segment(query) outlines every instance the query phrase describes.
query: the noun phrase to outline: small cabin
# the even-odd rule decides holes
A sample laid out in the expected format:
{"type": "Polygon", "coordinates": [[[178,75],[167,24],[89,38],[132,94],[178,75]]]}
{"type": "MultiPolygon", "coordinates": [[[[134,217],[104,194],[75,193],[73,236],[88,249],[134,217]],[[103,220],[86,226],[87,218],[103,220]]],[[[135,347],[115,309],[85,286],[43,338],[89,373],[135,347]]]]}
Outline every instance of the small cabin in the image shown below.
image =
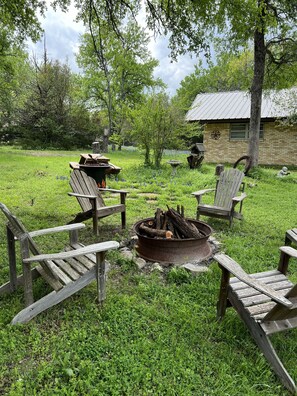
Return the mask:
{"type": "MultiPolygon", "coordinates": [[[[205,150],[204,161],[212,163],[233,163],[242,156],[247,154],[249,142],[249,131],[250,109],[251,101],[249,93],[241,91],[235,91],[233,92],[226,92],[198,94],[186,116],[187,122],[198,122],[203,125],[204,132],[203,143],[205,150]]],[[[292,108],[292,104],[297,96],[297,90],[293,88],[289,90],[271,91],[263,92],[262,102],[259,149],[259,164],[276,165],[292,165],[297,166],[297,126],[283,126],[279,121],[289,116],[293,112],[292,108]]]]}

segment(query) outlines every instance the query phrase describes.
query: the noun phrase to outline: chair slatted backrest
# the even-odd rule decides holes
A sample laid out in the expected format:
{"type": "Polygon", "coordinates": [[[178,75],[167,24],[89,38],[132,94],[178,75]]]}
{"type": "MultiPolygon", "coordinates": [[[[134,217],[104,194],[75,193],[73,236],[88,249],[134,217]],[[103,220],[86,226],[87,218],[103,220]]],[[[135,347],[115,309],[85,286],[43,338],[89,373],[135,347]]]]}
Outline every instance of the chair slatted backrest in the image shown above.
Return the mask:
{"type": "Polygon", "coordinates": [[[8,220],[8,226],[11,231],[15,237],[19,240],[20,240],[26,237],[28,239],[29,247],[30,251],[35,255],[40,254],[36,244],[35,243],[29,233],[19,219],[11,213],[7,207],[2,203],[0,203],[0,208],[8,220]]]}
{"type": "MultiPolygon", "coordinates": [[[[25,227],[17,217],[12,214],[6,206],[2,203],[0,203],[0,208],[8,220],[8,226],[11,231],[16,238],[21,241],[26,238],[28,242],[29,251],[34,255],[39,255],[41,253],[33,239],[28,232],[25,227]]],[[[39,263],[48,276],[55,280],[57,279],[57,275],[53,271],[51,262],[46,260],[39,263]]]]}
{"type": "MultiPolygon", "coordinates": [[[[96,196],[97,207],[104,207],[105,205],[104,201],[96,183],[96,181],[81,170],[75,169],[71,174],[70,181],[70,185],[74,193],[78,193],[79,194],[96,196]]],[[[85,198],[81,198],[77,197],[79,203],[84,213],[92,208],[91,202],[85,198]]]]}
{"type": "Polygon", "coordinates": [[[232,168],[222,172],[218,181],[217,186],[214,204],[216,206],[222,207],[227,209],[231,209],[232,205],[232,200],[237,194],[239,190],[244,177],[244,173],[237,169],[232,168]]]}

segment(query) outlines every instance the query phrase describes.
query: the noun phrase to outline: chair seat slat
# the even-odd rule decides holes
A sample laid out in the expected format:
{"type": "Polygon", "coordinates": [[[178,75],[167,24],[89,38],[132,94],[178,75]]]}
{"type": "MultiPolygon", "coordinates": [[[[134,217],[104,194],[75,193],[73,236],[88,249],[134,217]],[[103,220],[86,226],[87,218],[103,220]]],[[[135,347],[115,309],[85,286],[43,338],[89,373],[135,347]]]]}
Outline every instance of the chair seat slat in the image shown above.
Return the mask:
{"type": "MultiPolygon", "coordinates": [[[[233,289],[237,296],[241,299],[259,295],[262,294],[262,293],[251,287],[247,287],[237,290],[235,290],[233,289]]],[[[284,289],[291,290],[289,289],[293,286],[292,282],[291,282],[287,280],[284,281],[276,282],[270,285],[272,286],[274,290],[280,290],[284,289]]]]}
{"type": "Polygon", "coordinates": [[[73,269],[69,264],[69,263],[64,260],[54,260],[55,264],[64,272],[65,272],[67,276],[68,276],[73,280],[77,280],[79,277],[80,276],[78,272],[73,269]]]}
{"type": "Polygon", "coordinates": [[[273,321],[265,322],[261,323],[261,326],[267,335],[269,335],[283,331],[293,329],[297,327],[297,318],[295,317],[296,318],[286,319],[287,320],[273,321]]]}
{"type": "Polygon", "coordinates": [[[42,266],[39,265],[35,267],[36,269],[40,274],[43,279],[56,291],[57,291],[63,288],[63,284],[62,283],[51,276],[49,276],[42,266]]]}
{"type": "Polygon", "coordinates": [[[81,275],[82,275],[88,271],[88,269],[77,260],[75,259],[77,258],[68,258],[67,261],[70,266],[81,275]]]}

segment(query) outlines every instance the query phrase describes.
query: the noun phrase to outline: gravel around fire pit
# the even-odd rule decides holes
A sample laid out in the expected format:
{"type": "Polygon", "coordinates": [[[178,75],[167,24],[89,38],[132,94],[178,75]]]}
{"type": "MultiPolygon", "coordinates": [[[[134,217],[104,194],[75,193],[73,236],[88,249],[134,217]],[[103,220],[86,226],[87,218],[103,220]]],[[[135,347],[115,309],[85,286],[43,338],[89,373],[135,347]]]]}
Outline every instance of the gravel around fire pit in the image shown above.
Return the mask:
{"type": "Polygon", "coordinates": [[[138,242],[138,237],[135,235],[129,240],[122,243],[120,248],[120,252],[123,257],[134,262],[140,271],[145,273],[149,273],[153,271],[158,271],[161,273],[170,271],[173,268],[179,267],[180,268],[184,268],[188,271],[195,276],[207,271],[209,266],[212,261],[214,255],[219,251],[220,247],[220,243],[211,235],[208,240],[211,248],[211,255],[206,259],[189,261],[180,264],[172,263],[165,265],[156,261],[151,261],[145,260],[137,255],[135,248],[138,242]]]}

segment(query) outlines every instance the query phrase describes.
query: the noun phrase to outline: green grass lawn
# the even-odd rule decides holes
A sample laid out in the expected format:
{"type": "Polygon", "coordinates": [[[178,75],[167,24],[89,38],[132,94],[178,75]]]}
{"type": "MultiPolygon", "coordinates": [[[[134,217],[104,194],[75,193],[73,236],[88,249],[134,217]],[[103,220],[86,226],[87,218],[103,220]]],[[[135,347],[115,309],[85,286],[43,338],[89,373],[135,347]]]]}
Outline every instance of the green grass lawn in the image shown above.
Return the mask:
{"type": "MultiPolygon", "coordinates": [[[[113,265],[109,275],[106,302],[101,310],[96,303],[96,285],[92,284],[71,298],[41,314],[26,325],[11,326],[10,321],[23,306],[22,291],[0,297],[0,395],[199,395],[284,395],[288,394],[263,358],[244,325],[233,310],[228,311],[222,324],[216,321],[216,304],[220,279],[220,272],[216,263],[210,264],[210,271],[197,277],[186,276],[182,271],[176,271],[174,275],[146,274],[139,272],[132,263],[120,257],[117,251],[108,256],[113,265]]],[[[243,205],[244,222],[235,221],[231,230],[227,221],[203,218],[214,228],[214,235],[222,244],[222,250],[239,262],[248,273],[276,268],[279,257],[278,247],[284,243],[285,230],[297,226],[296,198],[297,194],[297,170],[292,170],[290,175],[282,179],[275,177],[279,169],[260,168],[250,177],[246,177],[246,192],[248,196],[243,205]]],[[[123,151],[108,153],[111,162],[122,167],[120,174],[107,179],[108,187],[128,190],[127,207],[127,231],[120,230],[120,215],[109,216],[100,222],[100,235],[97,239],[92,233],[92,221],[85,222],[87,226],[79,235],[85,244],[108,239],[124,240],[131,236],[133,224],[140,219],[153,216],[157,207],[184,205],[187,217],[195,217],[196,201],[191,192],[208,187],[215,187],[214,165],[204,164],[200,170],[189,170],[185,154],[165,156],[160,170],[146,168],[142,165],[143,159],[138,152],[123,151]],[[183,163],[173,178],[171,167],[166,163],[170,159],[180,159],[183,163]]],[[[70,168],[69,161],[78,161],[80,152],[32,152],[0,147],[0,167],[1,171],[0,200],[31,230],[67,224],[80,209],[76,199],[68,196],[70,168]]],[[[273,336],[274,345],[293,377],[297,381],[297,331],[273,336]]],[[[0,214],[0,285],[8,280],[8,265],[5,236],[5,219],[0,214]]],[[[67,241],[68,235],[55,234],[51,237],[39,237],[37,241],[43,252],[56,251],[67,241]]],[[[34,291],[37,299],[48,290],[42,280],[37,280],[34,291]]],[[[296,263],[292,262],[291,274],[293,281],[297,281],[296,263]]],[[[204,198],[206,203],[211,203],[212,196],[204,198]]],[[[117,198],[110,196],[110,202],[117,203],[117,198]]]]}

